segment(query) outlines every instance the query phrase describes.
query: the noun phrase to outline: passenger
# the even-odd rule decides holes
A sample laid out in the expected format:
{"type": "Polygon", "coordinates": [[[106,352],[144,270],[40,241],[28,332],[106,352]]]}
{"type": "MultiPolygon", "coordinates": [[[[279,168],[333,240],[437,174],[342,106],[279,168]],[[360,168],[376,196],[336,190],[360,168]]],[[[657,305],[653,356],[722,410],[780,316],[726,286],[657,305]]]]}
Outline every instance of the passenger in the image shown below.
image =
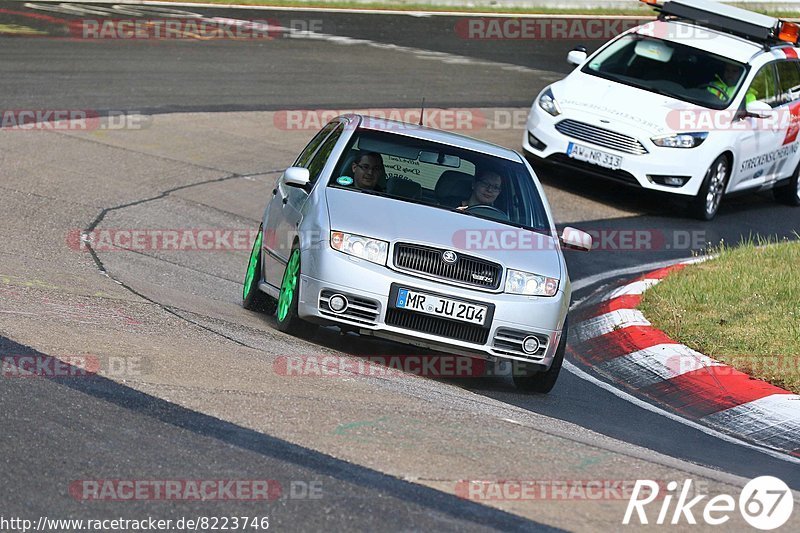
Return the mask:
{"type": "Polygon", "coordinates": [[[473,182],[471,196],[462,202],[461,206],[456,209],[462,210],[475,205],[487,205],[492,206],[502,191],[502,177],[497,173],[490,170],[483,170],[477,172],[473,182]]]}
{"type": "Polygon", "coordinates": [[[360,189],[364,189],[380,191],[382,190],[379,184],[381,179],[385,176],[385,170],[381,154],[374,152],[360,151],[352,164],[353,177],[355,186],[360,189]]]}

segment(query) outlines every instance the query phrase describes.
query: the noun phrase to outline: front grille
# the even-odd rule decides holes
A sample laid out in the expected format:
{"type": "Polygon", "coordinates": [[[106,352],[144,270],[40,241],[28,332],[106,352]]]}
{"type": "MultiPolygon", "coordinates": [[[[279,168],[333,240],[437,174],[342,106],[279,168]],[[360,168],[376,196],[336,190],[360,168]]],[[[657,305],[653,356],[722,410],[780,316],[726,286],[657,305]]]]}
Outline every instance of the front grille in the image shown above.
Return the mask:
{"type": "Polygon", "coordinates": [[[599,176],[626,184],[639,187],[641,186],[636,178],[628,172],[620,169],[615,170],[602,167],[590,163],[577,160],[564,154],[558,153],[547,157],[546,161],[557,165],[566,166],[580,170],[582,172],[599,176]]]}
{"type": "Polygon", "coordinates": [[[481,345],[485,344],[488,337],[489,329],[475,324],[461,323],[437,317],[392,308],[387,310],[385,320],[386,324],[420,332],[449,338],[481,345]]]}
{"type": "Polygon", "coordinates": [[[399,243],[395,246],[394,259],[395,267],[401,270],[418,273],[423,273],[440,279],[453,281],[487,289],[495,289],[499,287],[502,273],[502,267],[495,263],[459,253],[456,263],[447,263],[441,258],[444,250],[413,244],[399,243]]]}
{"type": "Polygon", "coordinates": [[[319,301],[319,310],[322,315],[340,319],[345,319],[362,324],[369,325],[376,325],[380,311],[378,302],[343,293],[338,293],[329,289],[321,290],[319,301]],[[329,299],[335,294],[342,294],[348,299],[348,307],[342,313],[336,313],[332,311],[329,305],[329,299]]]}
{"type": "Polygon", "coordinates": [[[528,333],[516,330],[504,328],[497,328],[493,341],[493,347],[495,352],[527,358],[534,360],[541,360],[544,356],[547,348],[548,338],[546,335],[528,333]],[[535,354],[528,354],[522,350],[522,342],[528,335],[534,335],[540,341],[540,346],[535,354]]]}
{"type": "Polygon", "coordinates": [[[576,139],[592,143],[596,145],[635,155],[641,155],[648,152],[641,142],[634,137],[623,134],[574,120],[569,119],[565,119],[555,125],[556,130],[565,135],[576,139]]]}

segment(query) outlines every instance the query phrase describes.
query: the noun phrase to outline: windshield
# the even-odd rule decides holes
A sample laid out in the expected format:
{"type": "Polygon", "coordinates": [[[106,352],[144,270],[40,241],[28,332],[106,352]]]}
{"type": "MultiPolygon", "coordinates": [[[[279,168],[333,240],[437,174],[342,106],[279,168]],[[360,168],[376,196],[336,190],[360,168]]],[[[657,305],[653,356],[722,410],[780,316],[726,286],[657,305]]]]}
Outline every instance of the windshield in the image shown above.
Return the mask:
{"type": "Polygon", "coordinates": [[[705,51],[671,41],[634,34],[629,34],[613,42],[599,53],[583,68],[582,72],[703,106],[718,109],[726,108],[735,96],[745,77],[746,69],[744,65],[705,51]]]}
{"type": "Polygon", "coordinates": [[[447,210],[467,216],[484,218],[540,232],[550,232],[549,222],[541,199],[529,172],[524,164],[480,153],[397,134],[358,129],[327,186],[363,193],[379,195],[447,210]]]}

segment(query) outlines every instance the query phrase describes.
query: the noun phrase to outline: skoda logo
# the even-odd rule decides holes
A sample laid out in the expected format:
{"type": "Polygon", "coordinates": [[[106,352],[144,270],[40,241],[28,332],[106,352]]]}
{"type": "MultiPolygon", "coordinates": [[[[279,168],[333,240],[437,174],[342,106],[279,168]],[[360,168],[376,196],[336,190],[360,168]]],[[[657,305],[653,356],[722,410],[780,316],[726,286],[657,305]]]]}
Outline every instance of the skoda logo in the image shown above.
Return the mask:
{"type": "Polygon", "coordinates": [[[447,250],[442,253],[442,260],[447,263],[451,264],[457,262],[458,258],[457,254],[453,251],[447,250]]]}

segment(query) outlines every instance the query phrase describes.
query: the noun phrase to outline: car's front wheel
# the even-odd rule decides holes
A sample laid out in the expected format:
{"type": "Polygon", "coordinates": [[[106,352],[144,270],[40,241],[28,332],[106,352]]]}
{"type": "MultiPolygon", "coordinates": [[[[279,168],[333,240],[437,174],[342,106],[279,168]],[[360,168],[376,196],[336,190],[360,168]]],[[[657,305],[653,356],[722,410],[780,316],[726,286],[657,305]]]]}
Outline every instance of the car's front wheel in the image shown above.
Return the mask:
{"type": "Polygon", "coordinates": [[[565,320],[560,340],[552,363],[550,367],[547,371],[536,371],[527,369],[521,365],[513,365],[513,380],[516,388],[523,392],[549,393],[555,385],[561,369],[566,349],[568,330],[568,325],[567,320],[565,320]]]}
{"type": "Polygon", "coordinates": [[[277,300],[259,290],[258,286],[260,281],[262,268],[262,244],[263,226],[260,227],[253,246],[248,263],[243,286],[243,307],[250,310],[266,313],[270,315],[274,313],[277,307],[277,300]]]}
{"type": "Polygon", "coordinates": [[[773,194],[776,200],[782,203],[793,206],[800,206],[800,164],[799,164],[790,178],[788,183],[777,188],[773,189],[773,194]]]}
{"type": "Polygon", "coordinates": [[[692,216],[701,220],[712,220],[717,214],[727,183],[730,172],[730,165],[728,156],[723,154],[716,158],[706,172],[703,182],[697,195],[691,203],[689,210],[692,216]]]}
{"type": "Polygon", "coordinates": [[[298,308],[300,284],[301,262],[301,255],[299,247],[294,247],[292,251],[283,276],[277,307],[277,325],[279,330],[290,334],[300,336],[310,334],[317,326],[303,320],[298,315],[298,308]]]}

